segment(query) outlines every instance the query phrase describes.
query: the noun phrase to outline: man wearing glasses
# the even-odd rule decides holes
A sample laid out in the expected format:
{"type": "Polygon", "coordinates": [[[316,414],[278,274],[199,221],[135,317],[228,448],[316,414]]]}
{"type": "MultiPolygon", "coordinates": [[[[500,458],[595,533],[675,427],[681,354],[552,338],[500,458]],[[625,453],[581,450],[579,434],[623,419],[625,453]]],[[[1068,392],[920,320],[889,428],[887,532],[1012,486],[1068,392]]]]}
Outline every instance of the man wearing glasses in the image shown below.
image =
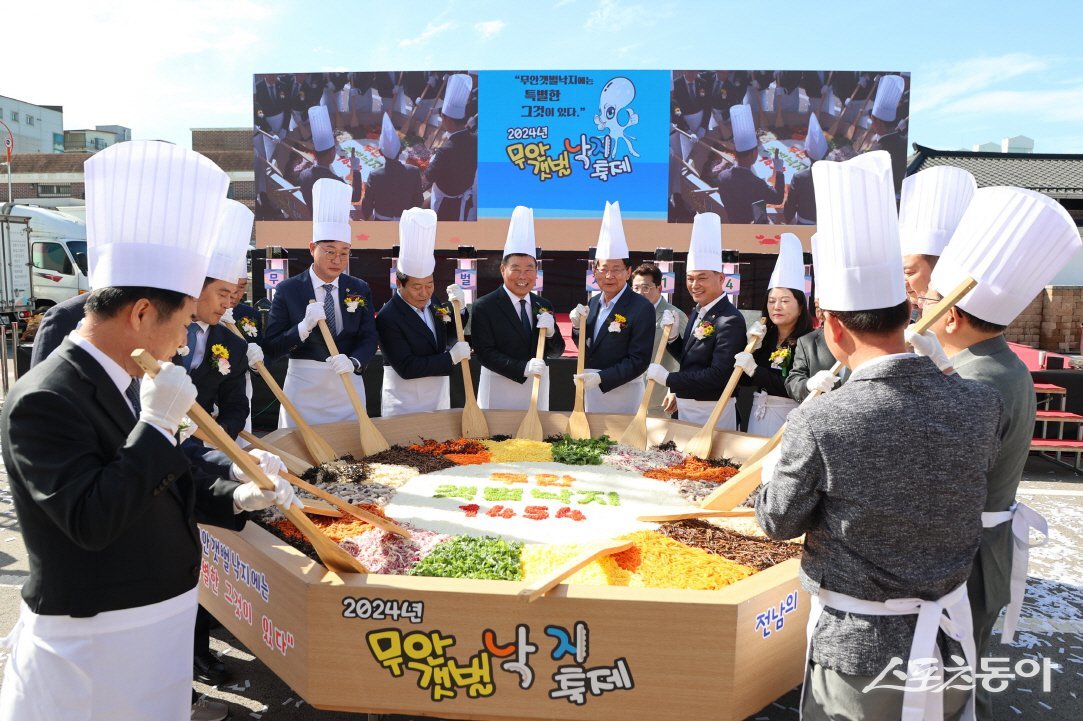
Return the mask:
{"type": "MultiPolygon", "coordinates": [[[[656,323],[654,344],[651,358],[657,352],[658,344],[662,342],[663,316],[666,311],[670,312],[675,320],[675,334],[678,338],[683,336],[688,320],[687,315],[674,305],[668,302],[662,295],[662,274],[659,268],[651,263],[644,263],[634,270],[632,276],[632,290],[645,298],[654,306],[656,323]]],[[[661,406],[667,389],[656,384],[652,392],[649,408],[653,409],[661,406]]],[[[663,355],[661,364],[668,372],[679,370],[679,363],[676,357],[669,353],[663,355]]]]}
{"type": "MultiPolygon", "coordinates": [[[[345,274],[349,266],[351,235],[349,219],[351,188],[338,180],[319,179],[313,187],[313,238],[309,246],[314,261],[310,268],[282,282],[276,289],[265,334],[264,351],[270,360],[289,354],[289,363],[283,390],[307,422],[315,424],[355,420],[356,416],[338,375],[349,376],[363,403],[366,395],[361,373],[376,351],[377,337],[370,289],[366,281],[345,274]],[[326,321],[340,354],[331,355],[317,326],[320,320],[326,321]]],[[[280,410],[279,427],[293,427],[292,418],[280,410]]]]}

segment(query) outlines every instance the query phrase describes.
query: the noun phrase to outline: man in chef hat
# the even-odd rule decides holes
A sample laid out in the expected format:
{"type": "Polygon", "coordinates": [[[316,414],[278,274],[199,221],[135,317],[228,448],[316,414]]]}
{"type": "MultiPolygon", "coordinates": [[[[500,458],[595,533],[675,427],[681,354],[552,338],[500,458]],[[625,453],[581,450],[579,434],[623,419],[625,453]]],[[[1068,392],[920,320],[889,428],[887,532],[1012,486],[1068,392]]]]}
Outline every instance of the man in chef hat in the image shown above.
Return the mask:
{"type": "MultiPolygon", "coordinates": [[[[309,247],[314,262],[308,269],[283,281],[277,288],[271,307],[263,345],[264,352],[273,360],[288,354],[289,364],[283,389],[308,423],[317,424],[356,420],[356,415],[338,376],[347,375],[364,403],[365,393],[362,372],[376,351],[377,337],[369,285],[363,280],[347,274],[352,237],[350,223],[350,187],[336,179],[320,178],[313,187],[314,215],[312,240],[309,247]],[[318,328],[319,320],[326,321],[340,354],[331,355],[318,328]]],[[[282,410],[279,419],[279,427],[292,427],[294,421],[282,410]]]]}
{"type": "Polygon", "coordinates": [[[783,201],[785,190],[785,179],[777,152],[775,156],[776,170],[772,187],[753,173],[752,167],[758,158],[759,143],[751,107],[743,104],[730,107],[730,116],[737,164],[720,173],[718,179],[718,191],[730,223],[746,224],[754,222],[753,204],[763,201],[769,204],[777,204],[783,201]]]}
{"type": "Polygon", "coordinates": [[[539,329],[544,329],[547,337],[544,348],[544,357],[558,357],[564,353],[565,342],[554,321],[553,307],[550,301],[532,292],[537,280],[537,252],[535,244],[532,209],[519,206],[513,210],[500,267],[503,283],[501,287],[478,299],[472,306],[471,323],[471,342],[481,364],[477,398],[480,408],[526,410],[530,404],[532,389],[531,379],[536,376],[541,378],[539,409],[547,411],[549,400],[549,372],[544,360],[535,357],[539,329]]]}
{"type": "Polygon", "coordinates": [[[436,211],[440,220],[461,221],[469,219],[473,204],[472,195],[477,169],[477,137],[467,127],[467,106],[473,86],[472,76],[465,74],[454,74],[449,77],[441,111],[441,129],[448,134],[443,144],[435,151],[426,173],[428,179],[432,184],[431,208],[436,211]]]}
{"type": "Polygon", "coordinates": [[[409,413],[418,413],[449,408],[449,376],[456,365],[471,354],[470,346],[464,342],[456,342],[452,304],[433,299],[433,272],[435,268],[436,213],[430,209],[410,208],[404,212],[399,224],[400,249],[396,267],[397,290],[377,314],[376,325],[385,362],[381,408],[381,416],[387,417],[409,413]]]}
{"type": "MultiPolygon", "coordinates": [[[[276,492],[263,492],[254,483],[229,481],[230,467],[220,467],[217,478],[191,466],[174,439],[181,419],[196,400],[196,389],[182,367],[166,361],[155,378],[145,377],[131,355],[138,348],[167,361],[182,343],[206,274],[229,177],[206,158],[174,145],[155,141],[132,141],[109,147],[86,162],[87,231],[92,287],[84,322],[45,361],[21,378],[8,395],[0,422],[4,461],[30,564],[19,621],[9,640],[11,652],[0,693],[0,719],[11,721],[188,719],[191,701],[192,647],[200,549],[195,519],[240,531],[247,512],[294,501],[292,487],[276,475],[281,461],[269,454],[253,453],[276,483],[276,492]]],[[[221,719],[229,710],[191,707],[192,718],[221,719]]]]}
{"type": "Polygon", "coordinates": [[[906,173],[906,164],[907,150],[904,135],[897,130],[900,119],[898,111],[905,87],[905,80],[900,75],[882,75],[879,80],[872,110],[870,114],[871,128],[878,138],[871,149],[887,151],[891,157],[894,191],[897,197],[901,191],[902,183],[906,173]]]}
{"type": "MultiPolygon", "coordinates": [[[[933,344],[932,354],[938,354],[934,338],[939,338],[947,357],[940,361],[960,376],[996,388],[1005,403],[1000,423],[1000,451],[988,475],[982,539],[968,583],[978,658],[988,655],[992,631],[1002,608],[1007,606],[1002,635],[1003,643],[1012,643],[1025,593],[1027,557],[1032,527],[1047,536],[1046,520],[1015,498],[1029,452],[1036,409],[1033,379],[1028,369],[1007,344],[1003,331],[1081,248],[1080,237],[1072,217],[1057,202],[1037,192],[1017,188],[995,187],[978,189],[932,274],[923,305],[929,312],[968,275],[983,266],[995,271],[962,299],[938,321],[922,340],[906,334],[918,349],[933,344]]],[[[991,694],[983,684],[977,691],[977,719],[992,719],[991,694]]]]}
{"type": "Polygon", "coordinates": [[[870,152],[845,163],[821,162],[814,167],[819,225],[813,241],[814,261],[827,342],[833,354],[853,371],[848,383],[792,411],[779,450],[767,456],[756,506],[757,519],[770,538],[806,537],[800,580],[812,597],[807,668],[801,706],[803,718],[900,718],[904,707],[917,718],[931,718],[935,705],[942,705],[945,719],[972,709],[973,693],[950,682],[943,694],[931,693],[924,660],[933,659],[933,672],[945,681],[952,678],[934,658],[960,658],[977,672],[966,583],[981,536],[981,513],[985,499],[985,477],[998,449],[997,427],[1002,405],[998,393],[980,384],[945,375],[928,359],[906,353],[903,332],[910,314],[903,284],[890,160],[885,152],[870,152]],[[889,669],[906,672],[910,674],[902,691],[889,669]],[[959,429],[966,430],[966,447],[959,445],[959,429]]]}
{"type": "Polygon", "coordinates": [[[304,203],[306,216],[302,220],[313,220],[315,213],[313,206],[313,187],[317,180],[326,178],[342,182],[330,167],[335,160],[337,153],[337,145],[327,107],[319,105],[308,108],[308,117],[317,164],[305,168],[300,174],[298,182],[304,203]]]}
{"type": "Polygon", "coordinates": [[[943,252],[965,212],[977,188],[975,178],[964,169],[947,166],[938,166],[923,170],[903,180],[899,213],[899,226],[904,278],[908,297],[915,308],[927,291],[931,274],[938,258],[943,252]]]}
{"type": "MultiPolygon", "coordinates": [[[[654,309],[651,303],[628,287],[632,266],[621,220],[619,204],[606,202],[594,260],[594,276],[601,292],[589,300],[589,306],[578,304],[571,313],[572,333],[576,343],[585,343],[585,372],[573,379],[585,387],[585,412],[636,414],[646,387],[643,375],[651,361],[654,337],[654,309]],[[577,329],[582,316],[587,318],[587,338],[581,338],[577,329]]],[[[676,319],[671,315],[668,319],[672,325],[676,319]]],[[[674,327],[670,332],[674,336],[678,333],[674,327]]]]}
{"type": "MultiPolygon", "coordinates": [[[[787,223],[803,225],[816,225],[815,195],[810,164],[808,169],[797,172],[792,177],[789,191],[786,197],[783,213],[787,223]]],[[[808,128],[805,143],[805,153],[813,165],[827,155],[828,145],[816,114],[812,113],[809,117],[808,128]]]]}
{"type": "Polygon", "coordinates": [[[420,169],[413,165],[402,163],[398,158],[401,148],[400,139],[388,115],[384,112],[379,143],[380,150],[384,160],[384,167],[370,171],[361,208],[362,217],[367,220],[398,220],[407,208],[420,207],[423,203],[423,195],[420,169]]]}
{"type": "MultiPolygon", "coordinates": [[[[700,213],[694,219],[686,266],[686,285],[696,305],[689,317],[684,335],[672,337],[670,351],[680,362],[680,370],[671,373],[663,365],[651,363],[646,376],[670,390],[664,402],[664,411],[671,413],[676,410],[680,420],[700,425],[705,424],[733,372],[735,355],[746,345],[746,324],[743,316],[723,295],[724,276],[722,269],[721,218],[715,213],[700,213]]],[[[731,398],[717,423],[717,429],[736,430],[735,400],[731,398]]]]}

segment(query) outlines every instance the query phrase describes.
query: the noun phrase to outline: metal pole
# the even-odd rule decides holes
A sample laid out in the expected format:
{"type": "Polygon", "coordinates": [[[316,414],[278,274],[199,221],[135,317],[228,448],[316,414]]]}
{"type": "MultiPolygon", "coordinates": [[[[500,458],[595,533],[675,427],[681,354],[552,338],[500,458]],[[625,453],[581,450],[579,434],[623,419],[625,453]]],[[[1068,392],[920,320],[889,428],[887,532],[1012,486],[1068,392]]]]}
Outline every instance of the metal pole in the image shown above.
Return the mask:
{"type": "Polygon", "coordinates": [[[8,391],[9,387],[8,371],[7,366],[7,339],[8,325],[0,325],[0,366],[2,366],[0,385],[5,395],[8,391]]]}
{"type": "Polygon", "coordinates": [[[12,341],[13,378],[13,382],[17,382],[19,378],[18,359],[18,349],[19,329],[17,320],[11,323],[12,341]]]}

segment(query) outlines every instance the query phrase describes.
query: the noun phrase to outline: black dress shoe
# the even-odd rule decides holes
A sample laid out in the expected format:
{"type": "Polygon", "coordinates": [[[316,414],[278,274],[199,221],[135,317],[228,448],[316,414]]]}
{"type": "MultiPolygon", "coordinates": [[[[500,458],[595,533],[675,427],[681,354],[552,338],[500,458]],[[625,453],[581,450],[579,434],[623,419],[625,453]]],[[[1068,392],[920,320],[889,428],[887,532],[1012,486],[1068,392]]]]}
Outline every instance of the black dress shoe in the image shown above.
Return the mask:
{"type": "Polygon", "coordinates": [[[194,679],[212,686],[217,686],[225,682],[228,678],[228,673],[223,663],[218,660],[214,655],[209,654],[196,654],[194,657],[194,679]]]}

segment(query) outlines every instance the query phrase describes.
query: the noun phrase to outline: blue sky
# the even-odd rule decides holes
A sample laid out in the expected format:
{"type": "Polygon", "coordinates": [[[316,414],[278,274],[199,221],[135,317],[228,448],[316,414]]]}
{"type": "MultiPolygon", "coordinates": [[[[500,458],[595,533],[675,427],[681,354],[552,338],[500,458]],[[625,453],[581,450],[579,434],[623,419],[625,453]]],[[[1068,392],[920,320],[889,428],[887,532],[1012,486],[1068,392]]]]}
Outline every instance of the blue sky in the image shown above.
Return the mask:
{"type": "Polygon", "coordinates": [[[48,3],[48,12],[26,1],[5,9],[6,33],[2,44],[6,66],[0,77],[0,94],[42,104],[63,104],[68,129],[116,123],[132,127],[134,136],[190,144],[190,128],[245,126],[251,119],[251,74],[258,72],[450,68],[490,69],[631,68],[891,69],[913,72],[910,140],[934,147],[956,149],[1020,134],[1036,139],[1036,152],[1083,152],[1083,45],[1075,41],[1083,16],[1083,3],[1074,1],[968,2],[911,0],[905,3],[752,1],[678,2],[635,0],[557,0],[553,2],[290,2],[286,0],[199,0],[167,3],[150,0],[117,0],[95,4],[65,1],[48,3]]]}

